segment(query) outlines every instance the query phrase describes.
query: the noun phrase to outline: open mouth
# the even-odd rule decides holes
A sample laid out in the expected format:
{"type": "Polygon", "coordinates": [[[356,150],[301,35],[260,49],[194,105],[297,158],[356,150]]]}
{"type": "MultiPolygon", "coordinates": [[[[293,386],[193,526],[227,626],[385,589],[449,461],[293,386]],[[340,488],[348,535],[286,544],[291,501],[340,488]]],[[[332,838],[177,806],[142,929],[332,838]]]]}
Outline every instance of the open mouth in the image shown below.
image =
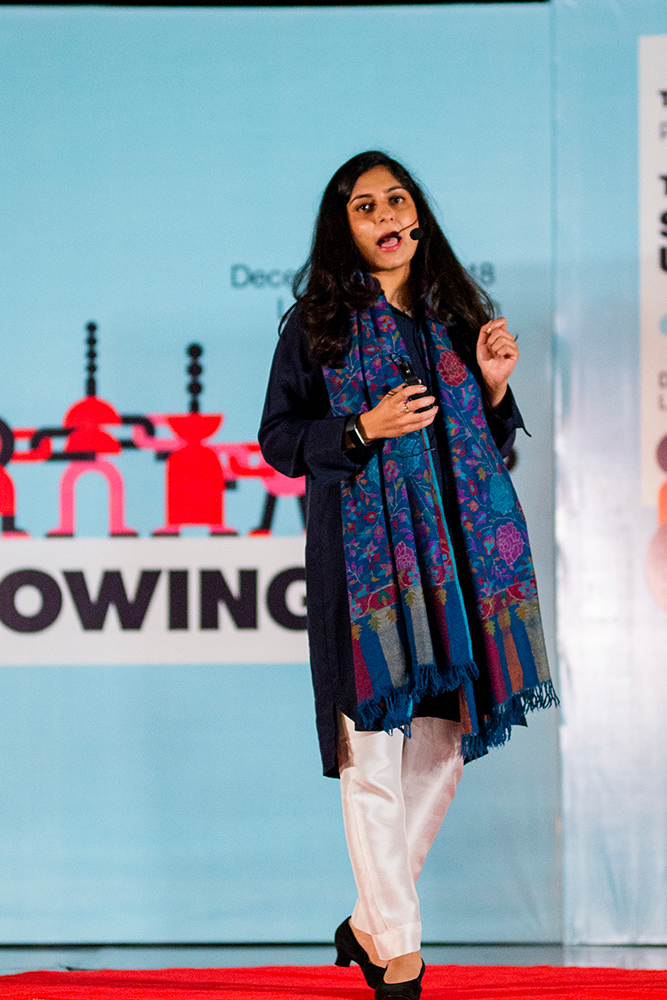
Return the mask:
{"type": "Polygon", "coordinates": [[[402,241],[400,234],[395,231],[384,234],[377,242],[378,247],[382,249],[389,250],[397,248],[402,241]]]}

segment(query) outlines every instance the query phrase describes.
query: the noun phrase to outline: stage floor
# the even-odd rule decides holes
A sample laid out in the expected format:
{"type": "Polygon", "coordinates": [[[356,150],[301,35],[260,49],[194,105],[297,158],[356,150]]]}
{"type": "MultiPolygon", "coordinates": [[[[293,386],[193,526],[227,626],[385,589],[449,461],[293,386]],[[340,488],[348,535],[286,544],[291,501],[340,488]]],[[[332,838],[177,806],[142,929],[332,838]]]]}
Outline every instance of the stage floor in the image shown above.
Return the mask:
{"type": "MultiPolygon", "coordinates": [[[[252,1000],[368,1000],[372,996],[358,967],[340,969],[333,966],[267,966],[251,968],[190,968],[117,970],[39,971],[0,977],[0,997],[7,1000],[117,1000],[119,996],[130,1000],[252,1000]]],[[[667,971],[545,966],[430,965],[424,978],[426,1000],[546,1000],[644,1000],[667,997],[667,971]]]]}
{"type": "MultiPolygon", "coordinates": [[[[41,946],[16,947],[0,945],[0,976],[36,970],[62,970],[198,968],[218,968],[272,966],[305,966],[332,965],[335,955],[333,946],[302,945],[258,946],[144,946],[41,946]]],[[[427,965],[528,966],[569,966],[667,970],[667,946],[564,946],[556,944],[512,945],[477,944],[473,945],[424,945],[423,954],[427,965]]]]}

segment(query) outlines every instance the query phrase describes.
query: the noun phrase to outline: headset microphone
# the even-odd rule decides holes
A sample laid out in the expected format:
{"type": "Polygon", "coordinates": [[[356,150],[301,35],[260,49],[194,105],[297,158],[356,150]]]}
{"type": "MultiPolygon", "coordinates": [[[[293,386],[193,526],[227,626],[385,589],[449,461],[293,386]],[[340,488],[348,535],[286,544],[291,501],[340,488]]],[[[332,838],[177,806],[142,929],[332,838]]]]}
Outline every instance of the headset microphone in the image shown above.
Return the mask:
{"type": "MultiPolygon", "coordinates": [[[[424,230],[418,226],[411,230],[410,235],[411,239],[417,241],[424,236],[424,230]]],[[[407,225],[398,231],[399,234],[403,232],[404,230],[410,228],[408,227],[415,224],[413,223],[407,225]]],[[[414,221],[417,222],[417,220],[414,221]]]]}

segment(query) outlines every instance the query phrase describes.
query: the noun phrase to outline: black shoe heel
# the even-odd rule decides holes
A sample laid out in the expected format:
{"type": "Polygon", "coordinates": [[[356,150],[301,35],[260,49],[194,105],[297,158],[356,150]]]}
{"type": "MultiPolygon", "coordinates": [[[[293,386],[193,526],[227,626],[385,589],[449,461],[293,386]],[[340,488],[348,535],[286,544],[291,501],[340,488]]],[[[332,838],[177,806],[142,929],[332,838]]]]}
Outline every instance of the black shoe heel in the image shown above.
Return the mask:
{"type": "Polygon", "coordinates": [[[368,986],[372,989],[376,989],[383,981],[384,968],[373,964],[364,948],[360,945],[354,934],[348,918],[336,929],[334,942],[337,954],[335,965],[342,967],[349,967],[352,960],[357,963],[361,969],[368,986]]]}
{"type": "Polygon", "coordinates": [[[384,983],[384,974],[381,982],[375,989],[375,1000],[409,1000],[420,1000],[422,990],[421,983],[425,970],[425,965],[422,960],[422,967],[418,977],[410,981],[395,983],[384,983]]]}

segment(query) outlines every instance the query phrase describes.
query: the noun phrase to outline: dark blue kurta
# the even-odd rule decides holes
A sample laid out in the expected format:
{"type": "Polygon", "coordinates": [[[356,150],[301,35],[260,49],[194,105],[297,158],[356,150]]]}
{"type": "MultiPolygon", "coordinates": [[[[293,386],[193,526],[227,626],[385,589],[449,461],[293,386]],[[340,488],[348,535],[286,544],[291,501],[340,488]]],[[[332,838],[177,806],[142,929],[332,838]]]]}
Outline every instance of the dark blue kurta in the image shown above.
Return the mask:
{"type": "MultiPolygon", "coordinates": [[[[324,775],[338,777],[336,746],[336,717],[338,709],[355,721],[358,728],[363,728],[358,717],[347,592],[341,508],[341,481],[360,472],[378,441],[367,448],[342,449],[346,417],[332,416],[321,365],[312,357],[297,307],[290,315],[275,352],[259,434],[262,455],[275,469],[290,477],[306,476],[306,574],[309,642],[318,732],[324,775]]],[[[439,480],[458,567],[466,565],[453,483],[445,470],[449,469],[445,426],[438,412],[429,434],[433,448],[434,467],[439,480]]],[[[517,428],[524,425],[510,390],[496,411],[485,403],[485,411],[493,439],[504,457],[510,452],[517,428]]],[[[428,364],[418,327],[410,317],[392,308],[394,319],[400,331],[413,368],[425,384],[429,385],[428,364]]],[[[414,715],[458,719],[458,694],[454,692],[425,699],[416,707],[414,715]]],[[[455,350],[482,386],[481,372],[460,331],[454,326],[447,329],[455,350]]],[[[464,598],[471,588],[462,571],[458,571],[464,598]]],[[[397,372],[397,386],[402,383],[397,372]]]]}

